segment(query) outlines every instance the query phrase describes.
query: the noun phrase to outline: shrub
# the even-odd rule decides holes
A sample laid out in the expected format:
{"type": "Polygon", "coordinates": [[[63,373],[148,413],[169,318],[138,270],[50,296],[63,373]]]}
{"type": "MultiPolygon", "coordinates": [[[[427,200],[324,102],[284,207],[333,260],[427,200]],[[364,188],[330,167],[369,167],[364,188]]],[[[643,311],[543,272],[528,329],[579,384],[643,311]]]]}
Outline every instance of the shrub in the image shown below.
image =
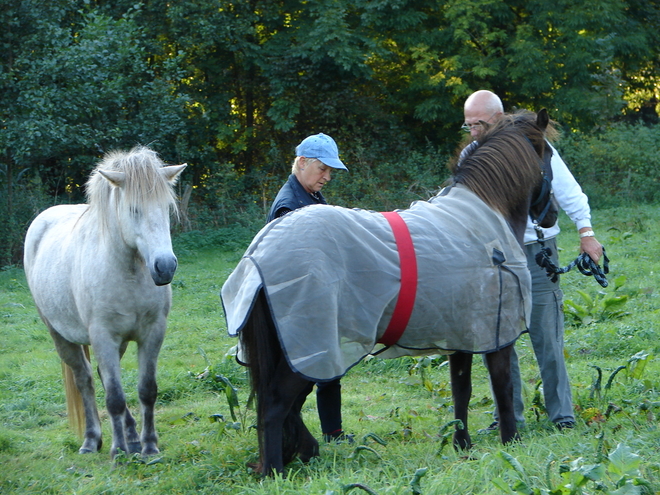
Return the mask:
{"type": "Polygon", "coordinates": [[[593,134],[574,133],[563,138],[558,144],[561,155],[589,197],[591,206],[597,208],[631,205],[642,203],[652,203],[660,200],[660,156],[657,151],[660,147],[660,126],[617,124],[603,131],[593,134]]]}
{"type": "Polygon", "coordinates": [[[22,171],[10,180],[7,166],[0,163],[0,212],[0,216],[3,220],[0,224],[0,268],[9,265],[20,264],[22,257],[23,239],[28,226],[40,211],[50,205],[38,179],[30,181],[25,173],[26,169],[22,171]]]}
{"type": "Polygon", "coordinates": [[[393,157],[389,159],[377,160],[367,158],[358,151],[351,161],[350,171],[336,174],[325,195],[329,203],[347,207],[363,208],[378,211],[389,211],[399,208],[407,208],[414,200],[426,200],[436,193],[449,174],[446,165],[450,156],[434,149],[428,148],[423,150],[413,151],[399,157],[393,157]]]}

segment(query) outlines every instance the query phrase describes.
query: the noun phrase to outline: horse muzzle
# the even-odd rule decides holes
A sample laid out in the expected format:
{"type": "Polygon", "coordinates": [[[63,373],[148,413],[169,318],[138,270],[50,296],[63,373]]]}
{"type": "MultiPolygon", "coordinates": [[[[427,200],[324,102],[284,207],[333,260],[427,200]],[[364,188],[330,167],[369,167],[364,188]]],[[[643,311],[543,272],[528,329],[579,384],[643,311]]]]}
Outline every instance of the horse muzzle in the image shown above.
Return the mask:
{"type": "Polygon", "coordinates": [[[173,255],[165,257],[157,257],[150,270],[151,275],[154,282],[157,286],[163,286],[171,283],[177,268],[178,264],[176,256],[173,255]]]}

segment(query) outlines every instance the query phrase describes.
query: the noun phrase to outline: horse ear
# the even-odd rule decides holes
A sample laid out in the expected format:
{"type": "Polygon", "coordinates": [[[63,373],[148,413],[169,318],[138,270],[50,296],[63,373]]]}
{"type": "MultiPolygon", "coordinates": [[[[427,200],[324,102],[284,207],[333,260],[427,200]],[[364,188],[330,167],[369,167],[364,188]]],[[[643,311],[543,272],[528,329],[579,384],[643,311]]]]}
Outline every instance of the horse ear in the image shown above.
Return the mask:
{"type": "Polygon", "coordinates": [[[160,169],[161,173],[166,180],[170,182],[176,182],[178,176],[187,166],[187,164],[182,164],[180,165],[175,165],[165,166],[160,169]]]}
{"type": "Polygon", "coordinates": [[[98,172],[107,180],[113,185],[117,187],[121,187],[125,182],[125,173],[123,172],[107,170],[98,169],[98,172]]]}
{"type": "Polygon", "coordinates": [[[549,123],[549,118],[547,110],[544,108],[537,113],[537,126],[542,129],[545,130],[547,127],[549,123]]]}

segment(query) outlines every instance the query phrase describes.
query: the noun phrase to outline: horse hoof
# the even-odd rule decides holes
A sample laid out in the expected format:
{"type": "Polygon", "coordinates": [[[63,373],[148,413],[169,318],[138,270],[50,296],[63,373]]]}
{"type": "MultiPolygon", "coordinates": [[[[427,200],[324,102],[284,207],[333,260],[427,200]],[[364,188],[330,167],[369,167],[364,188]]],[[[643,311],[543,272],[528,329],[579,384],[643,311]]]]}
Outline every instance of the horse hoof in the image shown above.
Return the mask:
{"type": "Polygon", "coordinates": [[[453,437],[453,445],[455,450],[460,452],[461,451],[469,451],[472,447],[472,443],[469,435],[463,432],[465,430],[460,430],[455,433],[453,437]]]}
{"type": "Polygon", "coordinates": [[[312,458],[320,456],[319,446],[317,442],[316,444],[311,445],[310,448],[298,453],[299,460],[304,463],[308,463],[312,458]]]}
{"type": "Polygon", "coordinates": [[[263,476],[263,466],[260,460],[257,462],[250,462],[246,463],[246,467],[252,470],[252,472],[258,475],[263,476]]]}
{"type": "Polygon", "coordinates": [[[98,452],[101,448],[102,444],[102,439],[95,440],[87,437],[82,445],[79,449],[79,454],[85,454],[98,452]]]}
{"type": "Polygon", "coordinates": [[[501,438],[501,440],[502,444],[507,445],[518,442],[522,442],[522,438],[517,431],[514,435],[511,435],[506,438],[501,438]]]}
{"type": "Polygon", "coordinates": [[[312,458],[317,457],[319,457],[319,453],[305,454],[300,453],[298,457],[301,462],[306,464],[310,462],[312,458]]]}
{"type": "MultiPolygon", "coordinates": [[[[147,457],[159,454],[160,453],[159,449],[155,446],[145,446],[141,451],[141,453],[143,457],[147,457]]],[[[140,450],[136,451],[140,453],[140,450]]]]}

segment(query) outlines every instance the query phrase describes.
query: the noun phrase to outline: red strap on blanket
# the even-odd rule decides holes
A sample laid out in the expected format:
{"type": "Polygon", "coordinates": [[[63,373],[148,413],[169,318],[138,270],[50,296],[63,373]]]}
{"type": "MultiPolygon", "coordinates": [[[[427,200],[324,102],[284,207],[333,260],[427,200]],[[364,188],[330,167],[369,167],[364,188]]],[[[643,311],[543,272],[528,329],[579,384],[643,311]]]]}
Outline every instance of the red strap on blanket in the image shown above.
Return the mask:
{"type": "Polygon", "coordinates": [[[401,284],[397,301],[389,325],[379,342],[388,346],[393,345],[400,339],[409,321],[415,301],[418,275],[416,259],[414,247],[409,230],[405,222],[397,212],[382,212],[392,228],[395,239],[400,261],[401,284]]]}

